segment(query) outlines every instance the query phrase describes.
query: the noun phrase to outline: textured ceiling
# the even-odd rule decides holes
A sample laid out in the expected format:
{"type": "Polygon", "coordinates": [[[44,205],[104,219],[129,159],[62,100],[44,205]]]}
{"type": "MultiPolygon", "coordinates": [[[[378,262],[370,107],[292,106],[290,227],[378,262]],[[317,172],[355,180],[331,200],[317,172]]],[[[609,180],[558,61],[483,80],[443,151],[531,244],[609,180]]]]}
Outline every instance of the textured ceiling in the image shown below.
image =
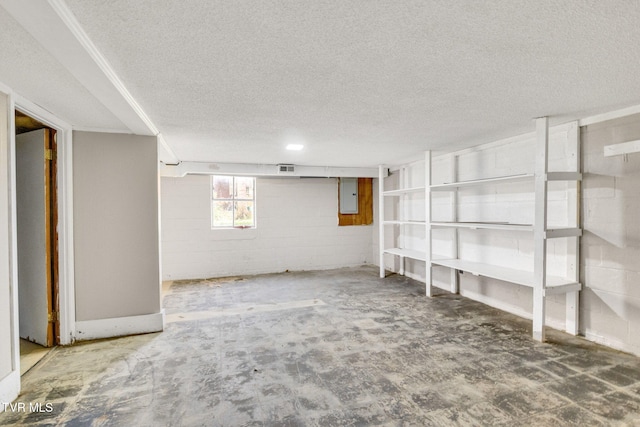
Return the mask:
{"type": "Polygon", "coordinates": [[[547,114],[555,124],[640,103],[640,7],[637,1],[506,0],[500,1],[313,1],[111,0],[65,0],[69,9],[165,138],[180,160],[259,163],[294,163],[304,165],[369,166],[413,156],[426,149],[451,150],[533,131],[533,118],[547,114]],[[306,144],[303,152],[285,152],[285,144],[296,139],[306,144]]]}

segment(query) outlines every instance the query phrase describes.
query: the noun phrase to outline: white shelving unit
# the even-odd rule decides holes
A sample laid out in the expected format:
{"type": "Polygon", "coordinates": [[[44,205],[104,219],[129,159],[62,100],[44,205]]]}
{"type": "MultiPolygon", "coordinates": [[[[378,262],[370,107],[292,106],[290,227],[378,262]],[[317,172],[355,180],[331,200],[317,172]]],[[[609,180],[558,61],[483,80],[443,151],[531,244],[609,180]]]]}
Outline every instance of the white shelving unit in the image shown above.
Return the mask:
{"type": "Polygon", "coordinates": [[[384,278],[386,274],[385,263],[385,255],[398,256],[400,260],[399,274],[405,274],[405,258],[416,260],[427,263],[429,249],[417,250],[405,246],[405,237],[407,230],[415,231],[419,227],[423,228],[426,234],[425,242],[430,243],[429,232],[429,218],[417,220],[409,217],[406,211],[408,201],[417,195],[424,195],[425,204],[423,212],[429,213],[428,204],[428,186],[426,181],[417,186],[414,185],[410,186],[410,175],[412,169],[424,164],[423,168],[427,168],[430,163],[430,156],[426,155],[425,159],[402,165],[395,166],[379,165],[379,217],[380,277],[384,278]],[[385,190],[384,182],[388,170],[399,174],[398,181],[399,188],[389,190],[385,190]],[[390,201],[396,202],[398,207],[398,215],[394,218],[385,219],[385,206],[390,201]],[[385,242],[385,231],[387,227],[397,227],[399,237],[392,242],[385,242]]]}
{"type": "Polygon", "coordinates": [[[567,153],[573,153],[572,171],[549,172],[549,136],[548,121],[546,117],[536,120],[536,139],[535,172],[466,181],[457,181],[457,166],[456,156],[452,155],[448,182],[440,184],[431,184],[431,152],[425,153],[425,187],[383,191],[383,166],[380,167],[380,209],[382,219],[380,223],[380,276],[384,277],[384,254],[393,254],[401,257],[400,274],[404,274],[404,256],[426,262],[425,280],[427,296],[432,296],[432,266],[449,267],[451,292],[457,293],[459,289],[459,273],[464,272],[527,287],[533,289],[533,338],[544,342],[546,296],[560,294],[566,294],[566,311],[565,328],[567,332],[576,335],[578,331],[578,314],[579,292],[582,288],[579,278],[579,239],[582,234],[579,217],[580,189],[580,146],[577,122],[570,124],[567,133],[567,153]],[[458,189],[467,187],[505,184],[525,181],[534,182],[534,221],[529,224],[501,222],[457,222],[458,189]],[[517,232],[531,233],[534,247],[533,265],[531,269],[523,270],[460,259],[458,251],[459,230],[495,230],[502,233],[517,232]],[[404,218],[384,220],[384,197],[400,197],[414,191],[425,191],[425,218],[426,253],[399,248],[384,248],[384,226],[405,226],[409,221],[404,218]],[[567,209],[566,216],[573,225],[556,228],[547,227],[548,205],[548,184],[551,180],[568,182],[566,193],[567,209]],[[551,239],[567,239],[567,271],[563,277],[549,275],[547,271],[547,242],[551,239]],[[452,221],[431,221],[431,192],[449,192],[452,221]],[[448,257],[433,256],[431,234],[434,229],[451,229],[450,252],[448,257]]]}

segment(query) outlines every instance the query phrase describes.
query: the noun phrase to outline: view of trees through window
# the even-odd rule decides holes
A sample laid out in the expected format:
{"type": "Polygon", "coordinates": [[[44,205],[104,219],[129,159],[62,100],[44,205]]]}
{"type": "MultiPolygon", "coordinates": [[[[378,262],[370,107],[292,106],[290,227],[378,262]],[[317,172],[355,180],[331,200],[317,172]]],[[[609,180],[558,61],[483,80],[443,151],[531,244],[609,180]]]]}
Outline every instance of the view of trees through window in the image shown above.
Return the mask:
{"type": "Polygon", "coordinates": [[[237,227],[241,228],[250,227],[255,227],[255,178],[251,177],[241,177],[217,175],[213,175],[211,179],[212,187],[212,227],[217,228],[228,228],[237,227]]]}

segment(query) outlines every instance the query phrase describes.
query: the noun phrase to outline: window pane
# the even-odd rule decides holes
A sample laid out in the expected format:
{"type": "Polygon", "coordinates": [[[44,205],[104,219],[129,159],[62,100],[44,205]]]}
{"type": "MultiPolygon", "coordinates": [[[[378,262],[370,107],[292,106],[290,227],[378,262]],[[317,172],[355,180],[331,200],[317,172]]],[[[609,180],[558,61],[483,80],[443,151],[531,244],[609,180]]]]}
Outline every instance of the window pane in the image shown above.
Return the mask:
{"type": "Polygon", "coordinates": [[[214,214],[213,223],[214,227],[233,227],[233,201],[213,201],[213,216],[214,214]]]}
{"type": "Polygon", "coordinates": [[[235,177],[236,189],[236,198],[241,199],[253,199],[254,197],[253,192],[254,194],[254,179],[249,177],[235,177]]]}
{"type": "Polygon", "coordinates": [[[232,198],[232,181],[233,177],[223,176],[213,176],[213,199],[228,199],[232,198]]]}
{"type": "Polygon", "coordinates": [[[252,227],[254,226],[254,202],[246,201],[240,201],[236,203],[235,216],[235,220],[234,225],[237,227],[245,226],[252,227]]]}

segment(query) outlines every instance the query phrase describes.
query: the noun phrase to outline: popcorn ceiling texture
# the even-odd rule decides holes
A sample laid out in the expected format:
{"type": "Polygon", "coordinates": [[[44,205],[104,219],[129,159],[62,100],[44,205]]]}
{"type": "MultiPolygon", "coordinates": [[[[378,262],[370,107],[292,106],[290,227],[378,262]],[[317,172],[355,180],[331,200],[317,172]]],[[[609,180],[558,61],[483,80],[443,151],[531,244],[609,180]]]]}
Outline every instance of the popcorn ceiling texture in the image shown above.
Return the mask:
{"type": "Polygon", "coordinates": [[[575,1],[423,1],[329,2],[266,1],[128,1],[66,0],[71,11],[182,160],[368,166],[412,156],[425,149],[450,150],[533,131],[532,118],[548,114],[554,124],[639,103],[640,46],[640,9],[634,1],[589,2],[575,1]],[[284,153],[288,138],[305,140],[304,153],[284,153]]]}

